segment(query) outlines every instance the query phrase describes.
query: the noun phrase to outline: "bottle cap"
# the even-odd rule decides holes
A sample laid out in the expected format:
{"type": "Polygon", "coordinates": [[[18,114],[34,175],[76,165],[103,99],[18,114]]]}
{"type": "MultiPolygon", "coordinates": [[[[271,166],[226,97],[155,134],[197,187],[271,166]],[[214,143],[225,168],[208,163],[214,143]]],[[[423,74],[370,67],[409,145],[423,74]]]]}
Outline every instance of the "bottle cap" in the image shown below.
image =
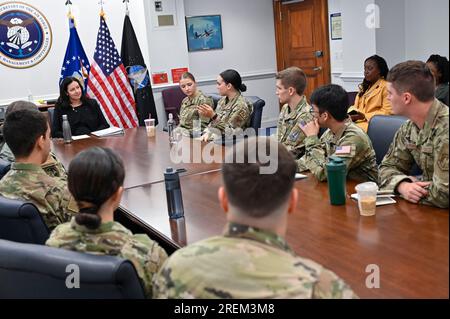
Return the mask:
{"type": "Polygon", "coordinates": [[[170,121],[171,120],[173,119],[173,114],[171,113],[170,112],[168,116],[170,121]]]}
{"type": "Polygon", "coordinates": [[[165,173],[174,173],[174,169],[171,167],[167,167],[165,171],[165,173]]]}
{"type": "Polygon", "coordinates": [[[63,114],[65,115],[62,115],[62,119],[65,120],[67,119],[67,114],[63,114]]]}

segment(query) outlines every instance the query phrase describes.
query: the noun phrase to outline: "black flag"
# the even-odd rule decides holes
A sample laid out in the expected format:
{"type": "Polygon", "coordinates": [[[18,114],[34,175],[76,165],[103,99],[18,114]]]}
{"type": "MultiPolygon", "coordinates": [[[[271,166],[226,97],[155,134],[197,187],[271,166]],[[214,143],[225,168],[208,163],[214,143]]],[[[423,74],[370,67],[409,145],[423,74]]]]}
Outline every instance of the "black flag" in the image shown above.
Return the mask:
{"type": "Polygon", "coordinates": [[[140,126],[144,126],[144,119],[149,118],[149,114],[155,121],[155,126],[158,122],[158,121],[154,99],[149,74],[142,55],[132,24],[128,15],[126,15],[124,21],[121,55],[122,60],[128,74],[128,77],[134,92],[137,113],[140,126]]]}

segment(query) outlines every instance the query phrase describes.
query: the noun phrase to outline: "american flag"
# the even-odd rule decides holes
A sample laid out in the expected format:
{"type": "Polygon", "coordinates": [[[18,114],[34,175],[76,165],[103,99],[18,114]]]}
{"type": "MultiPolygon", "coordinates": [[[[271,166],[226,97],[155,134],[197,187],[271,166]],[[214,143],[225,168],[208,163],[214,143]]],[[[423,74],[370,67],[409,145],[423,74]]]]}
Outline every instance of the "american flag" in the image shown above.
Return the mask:
{"type": "Polygon", "coordinates": [[[94,59],[91,63],[91,67],[88,84],[88,95],[96,98],[100,105],[103,113],[109,124],[116,127],[129,128],[138,126],[138,121],[135,109],[135,102],[132,89],[128,81],[127,73],[122,62],[121,58],[111,37],[110,32],[103,16],[100,16],[100,26],[98,34],[96,47],[94,55],[94,59]]]}

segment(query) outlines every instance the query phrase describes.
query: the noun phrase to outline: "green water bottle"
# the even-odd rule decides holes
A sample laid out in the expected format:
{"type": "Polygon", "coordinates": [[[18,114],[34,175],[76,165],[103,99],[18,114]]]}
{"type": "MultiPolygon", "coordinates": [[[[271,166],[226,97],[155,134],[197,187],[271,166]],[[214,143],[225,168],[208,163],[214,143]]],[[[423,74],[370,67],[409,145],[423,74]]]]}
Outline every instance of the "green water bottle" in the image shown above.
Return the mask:
{"type": "Polygon", "coordinates": [[[331,205],[344,205],[346,201],[346,165],[343,159],[339,157],[335,156],[330,156],[329,161],[326,165],[328,183],[328,187],[330,200],[331,205]]]}

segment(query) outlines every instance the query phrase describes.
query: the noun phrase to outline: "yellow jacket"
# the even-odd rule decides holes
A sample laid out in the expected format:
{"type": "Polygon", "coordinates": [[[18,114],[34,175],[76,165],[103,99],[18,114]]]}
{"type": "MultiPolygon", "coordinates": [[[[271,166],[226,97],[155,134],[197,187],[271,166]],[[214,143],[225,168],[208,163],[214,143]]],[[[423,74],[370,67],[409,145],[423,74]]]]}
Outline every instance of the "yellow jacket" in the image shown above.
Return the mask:
{"type": "Polygon", "coordinates": [[[366,132],[368,128],[368,123],[373,116],[378,115],[392,115],[392,110],[391,105],[387,98],[387,82],[383,79],[379,79],[376,83],[371,86],[364,94],[364,95],[360,97],[357,95],[353,106],[349,108],[349,112],[355,110],[365,115],[365,119],[355,122],[360,127],[366,132]]]}

